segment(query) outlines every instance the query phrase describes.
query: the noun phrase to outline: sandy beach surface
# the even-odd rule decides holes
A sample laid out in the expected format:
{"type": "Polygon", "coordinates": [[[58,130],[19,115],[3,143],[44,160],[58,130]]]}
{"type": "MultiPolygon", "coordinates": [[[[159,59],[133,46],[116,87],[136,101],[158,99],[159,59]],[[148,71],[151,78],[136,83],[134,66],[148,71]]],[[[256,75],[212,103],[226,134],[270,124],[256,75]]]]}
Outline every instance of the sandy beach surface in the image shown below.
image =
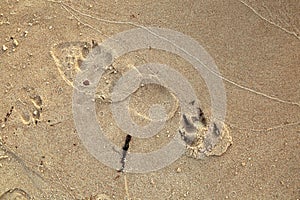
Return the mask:
{"type": "MultiPolygon", "coordinates": [[[[121,1],[78,1],[72,0],[62,1],[0,0],[0,121],[0,200],[25,199],[77,199],[81,200],[128,199],[136,200],[185,199],[300,199],[300,7],[300,0],[264,0],[221,0],[181,1],[177,0],[121,1]],[[104,62],[113,61],[105,69],[96,86],[93,102],[96,115],[86,115],[74,109],[74,92],[94,85],[93,78],[78,83],[78,74],[86,71],[88,58],[105,41],[119,33],[139,28],[147,34],[138,44],[147,44],[153,35],[147,27],[168,29],[191,38],[199,44],[207,54],[201,61],[208,63],[202,74],[186,59],[171,52],[175,44],[188,44],[183,51],[192,47],[184,36],[165,46],[162,39],[158,39],[154,46],[126,53],[114,60],[113,56],[117,49],[108,54],[104,49],[98,49],[104,62]],[[165,77],[161,78],[158,70],[149,70],[152,78],[158,81],[169,78],[173,81],[170,87],[179,88],[188,83],[193,89],[198,100],[189,102],[191,106],[197,107],[197,116],[181,110],[181,100],[172,90],[159,84],[135,81],[118,84],[130,88],[130,83],[139,85],[127,96],[118,96],[119,102],[128,101],[127,110],[132,120],[141,127],[153,122],[152,105],[161,104],[165,109],[165,124],[154,136],[146,138],[127,137],[127,148],[125,142],[127,133],[119,126],[111,109],[114,102],[112,92],[118,81],[130,71],[140,75],[143,70],[137,67],[149,63],[160,63],[175,70],[182,77],[174,79],[170,70],[164,71],[165,77]],[[161,166],[181,149],[174,148],[161,154],[158,160],[140,162],[129,160],[139,153],[148,154],[164,147],[177,136],[179,128],[187,151],[166,166],[147,172],[148,167],[161,166]],[[114,156],[96,151],[97,159],[83,141],[91,135],[91,125],[94,118],[101,126],[103,136],[120,150],[107,148],[112,155],[123,157],[119,162],[113,162],[114,156]],[[225,105],[217,107],[211,100],[211,89],[203,77],[206,73],[218,78],[224,86],[222,91],[226,94],[225,105]],[[204,116],[208,123],[215,121],[211,113],[221,110],[226,111],[223,122],[226,129],[219,133],[216,127],[214,135],[204,135],[209,128],[203,125],[204,116]],[[114,166],[119,165],[124,168],[122,172],[103,163],[99,157],[103,157],[114,166]],[[210,67],[213,60],[219,71],[216,75],[210,67]],[[154,48],[156,44],[171,50],[167,51],[154,48]],[[188,133],[197,133],[196,140],[188,133]],[[211,60],[205,60],[209,54],[211,60]]],[[[141,35],[136,35],[131,42],[122,46],[126,52],[141,35]]],[[[216,101],[223,100],[222,92],[215,88],[216,101]]],[[[95,143],[93,148],[97,150],[97,136],[89,140],[95,143]]],[[[96,64],[94,71],[89,76],[96,74],[98,69],[96,64]]],[[[218,84],[212,82],[212,89],[218,84]]]]}

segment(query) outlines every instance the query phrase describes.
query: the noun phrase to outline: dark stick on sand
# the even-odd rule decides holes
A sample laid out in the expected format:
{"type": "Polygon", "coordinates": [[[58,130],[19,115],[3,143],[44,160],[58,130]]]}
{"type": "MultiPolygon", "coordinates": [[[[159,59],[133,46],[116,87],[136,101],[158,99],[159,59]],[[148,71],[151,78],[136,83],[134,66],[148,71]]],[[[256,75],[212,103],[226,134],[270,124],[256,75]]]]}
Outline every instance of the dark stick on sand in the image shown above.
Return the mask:
{"type": "Polygon", "coordinates": [[[117,171],[119,172],[123,172],[125,167],[126,158],[127,152],[129,148],[129,144],[131,140],[132,136],[128,134],[126,137],[125,142],[125,143],[122,149],[123,149],[121,161],[122,166],[120,167],[122,168],[117,171]]]}

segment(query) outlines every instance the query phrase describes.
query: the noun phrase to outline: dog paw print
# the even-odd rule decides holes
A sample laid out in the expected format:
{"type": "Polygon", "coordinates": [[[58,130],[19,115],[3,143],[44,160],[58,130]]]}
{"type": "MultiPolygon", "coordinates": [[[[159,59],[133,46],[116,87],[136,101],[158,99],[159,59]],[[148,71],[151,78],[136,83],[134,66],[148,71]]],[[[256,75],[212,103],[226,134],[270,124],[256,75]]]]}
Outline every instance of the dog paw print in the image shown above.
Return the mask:
{"type": "Polygon", "coordinates": [[[23,123],[24,124],[28,125],[32,123],[36,124],[41,120],[41,116],[43,103],[41,96],[40,96],[35,92],[33,88],[28,87],[26,88],[22,88],[20,94],[21,92],[21,94],[16,103],[16,110],[19,115],[20,119],[23,123]]]}
{"type": "Polygon", "coordinates": [[[183,114],[181,119],[182,124],[179,130],[179,132],[186,144],[187,150],[187,156],[192,157],[196,159],[202,159],[209,156],[220,156],[225,153],[230,145],[232,145],[232,138],[229,130],[226,124],[222,123],[213,122],[210,124],[207,123],[208,119],[204,115],[204,114],[200,108],[197,108],[197,116],[192,116],[187,114],[183,114]]]}
{"type": "Polygon", "coordinates": [[[51,49],[50,53],[55,63],[60,74],[63,79],[68,85],[73,86],[73,82],[75,79],[78,72],[80,72],[80,66],[87,56],[92,48],[98,44],[94,41],[93,40],[91,44],[87,42],[64,42],[53,46],[51,49]]]}

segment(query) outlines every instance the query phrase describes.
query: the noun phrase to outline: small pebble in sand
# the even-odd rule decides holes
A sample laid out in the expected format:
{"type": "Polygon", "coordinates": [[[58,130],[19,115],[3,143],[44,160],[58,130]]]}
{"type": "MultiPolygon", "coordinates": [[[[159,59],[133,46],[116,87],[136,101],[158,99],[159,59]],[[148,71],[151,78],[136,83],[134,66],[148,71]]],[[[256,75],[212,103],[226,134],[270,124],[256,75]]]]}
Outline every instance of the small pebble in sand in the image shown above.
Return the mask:
{"type": "Polygon", "coordinates": [[[2,48],[3,51],[5,51],[9,48],[5,45],[3,45],[2,48]]]}
{"type": "Polygon", "coordinates": [[[91,84],[90,83],[89,80],[85,80],[84,82],[83,80],[83,85],[87,86],[91,84]]]}
{"type": "Polygon", "coordinates": [[[182,172],[182,169],[178,167],[176,170],[177,174],[178,173],[182,172]]]}
{"type": "Polygon", "coordinates": [[[151,177],[150,183],[153,185],[156,183],[154,181],[151,177]]]}
{"type": "Polygon", "coordinates": [[[19,42],[15,39],[13,39],[13,43],[14,47],[17,47],[19,44],[19,42]]]}
{"type": "Polygon", "coordinates": [[[36,110],[34,110],[33,113],[34,116],[37,116],[38,115],[38,111],[36,110]]]}

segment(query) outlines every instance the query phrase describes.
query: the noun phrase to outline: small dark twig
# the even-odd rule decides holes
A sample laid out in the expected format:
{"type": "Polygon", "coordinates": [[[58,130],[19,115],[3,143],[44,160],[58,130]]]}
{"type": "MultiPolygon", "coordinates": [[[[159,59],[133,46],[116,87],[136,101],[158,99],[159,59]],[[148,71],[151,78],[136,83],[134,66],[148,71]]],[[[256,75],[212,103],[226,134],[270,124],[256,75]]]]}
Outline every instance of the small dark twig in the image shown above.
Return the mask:
{"type": "Polygon", "coordinates": [[[8,111],[4,119],[2,119],[4,120],[0,119],[0,122],[4,121],[2,122],[6,123],[7,122],[13,111],[14,107],[13,105],[10,110],[9,109],[9,113],[8,111]]]}
{"type": "Polygon", "coordinates": [[[122,164],[121,169],[118,170],[118,172],[123,172],[125,168],[126,158],[127,152],[129,148],[129,144],[131,140],[132,136],[128,134],[126,137],[124,146],[122,147],[123,151],[122,153],[121,164],[122,164]]]}
{"type": "Polygon", "coordinates": [[[123,147],[123,150],[126,151],[129,149],[129,144],[131,140],[132,136],[131,135],[127,135],[125,141],[125,143],[123,147]]]}

